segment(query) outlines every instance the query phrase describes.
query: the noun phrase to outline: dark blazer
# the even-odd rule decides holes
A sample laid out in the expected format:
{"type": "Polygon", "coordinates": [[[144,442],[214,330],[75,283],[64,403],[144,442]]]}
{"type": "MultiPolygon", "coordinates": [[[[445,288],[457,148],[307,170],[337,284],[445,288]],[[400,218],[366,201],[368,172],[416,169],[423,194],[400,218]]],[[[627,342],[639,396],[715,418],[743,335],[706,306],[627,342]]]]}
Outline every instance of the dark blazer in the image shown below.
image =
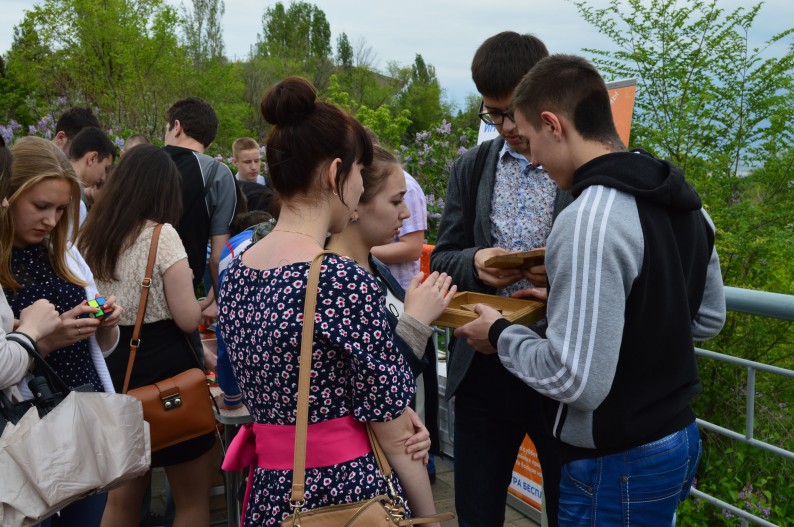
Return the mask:
{"type": "MultiPolygon", "coordinates": [[[[454,163],[450,173],[444,210],[440,221],[436,245],[431,257],[431,270],[450,274],[459,291],[468,291],[495,294],[496,289],[487,285],[477,277],[474,265],[474,255],[478,250],[493,247],[494,241],[490,231],[490,216],[498,157],[504,143],[503,139],[498,138],[485,142],[470,150],[454,163]],[[474,170],[479,149],[487,149],[483,171],[478,183],[474,170]],[[473,224],[470,219],[472,203],[474,203],[473,224]]],[[[466,374],[476,351],[464,341],[454,341],[454,345],[447,357],[447,375],[446,398],[452,397],[466,374]]],[[[555,200],[553,218],[573,200],[569,192],[558,190],[555,200]]]]}

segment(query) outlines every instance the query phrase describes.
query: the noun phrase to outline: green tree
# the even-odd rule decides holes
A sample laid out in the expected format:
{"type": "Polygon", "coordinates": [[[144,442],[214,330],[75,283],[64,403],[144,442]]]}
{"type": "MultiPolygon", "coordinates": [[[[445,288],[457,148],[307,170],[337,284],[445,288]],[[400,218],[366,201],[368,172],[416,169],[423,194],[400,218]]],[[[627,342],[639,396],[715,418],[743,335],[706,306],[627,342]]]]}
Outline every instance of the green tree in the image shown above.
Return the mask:
{"type": "Polygon", "coordinates": [[[414,63],[408,70],[393,70],[397,79],[405,78],[407,72],[407,81],[398,99],[398,107],[409,111],[412,122],[407,131],[408,136],[412,136],[424,130],[428,130],[435,124],[440,122],[444,116],[449,114],[449,109],[442,104],[442,90],[435,73],[435,69],[432,65],[426,64],[421,54],[417,54],[414,63]]]}
{"type": "Polygon", "coordinates": [[[337,43],[337,57],[344,56],[346,62],[337,64],[336,79],[341,90],[347,93],[354,106],[365,106],[371,108],[378,108],[383,105],[387,105],[394,116],[398,113],[393,102],[404,85],[403,81],[381,73],[376,68],[374,64],[374,54],[364,39],[357,40],[355,48],[347,41],[347,36],[343,33],[337,43]]]}
{"type": "Polygon", "coordinates": [[[307,2],[297,1],[285,8],[283,3],[279,2],[265,10],[262,19],[263,31],[256,44],[256,53],[258,57],[273,60],[282,65],[283,76],[290,74],[299,74],[307,77],[320,89],[324,88],[332,71],[331,50],[331,31],[325,13],[316,6],[307,2]]]}
{"type": "Polygon", "coordinates": [[[337,50],[336,63],[338,67],[344,71],[352,70],[353,64],[353,48],[349,41],[346,33],[342,32],[337,39],[337,50]]]}
{"type": "Polygon", "coordinates": [[[161,0],[46,0],[26,13],[25,19],[15,29],[15,38],[8,56],[8,70],[11,77],[37,99],[35,105],[44,106],[56,96],[65,96],[73,104],[82,104],[96,107],[105,126],[112,127],[123,125],[130,129],[151,134],[160,133],[165,109],[177,97],[188,94],[192,83],[189,64],[176,39],[178,18],[174,10],[161,0]]]}
{"type": "Polygon", "coordinates": [[[221,21],[225,12],[225,5],[223,0],[192,0],[193,8],[190,12],[183,4],[181,8],[183,37],[186,50],[195,67],[202,69],[206,63],[224,59],[223,27],[221,21]]]}
{"type": "MultiPolygon", "coordinates": [[[[611,39],[617,50],[585,50],[609,80],[636,76],[638,84],[631,142],[681,166],[699,192],[718,229],[716,241],[726,285],[794,294],[794,246],[792,238],[794,187],[792,137],[794,133],[794,108],[791,104],[794,79],[794,47],[790,41],[794,28],[775,35],[760,47],[750,45],[750,32],[762,4],[729,11],[719,8],[717,1],[629,0],[598,9],[574,1],[582,17],[611,39]],[[787,51],[772,54],[776,44],[786,44],[787,51]]],[[[748,449],[714,434],[704,434],[704,459],[698,474],[698,486],[719,498],[781,524],[794,515],[786,499],[792,489],[786,478],[776,477],[791,471],[792,463],[748,449]]],[[[721,335],[704,346],[715,351],[791,368],[794,331],[791,324],[748,316],[730,314],[721,335]]],[[[696,412],[705,419],[738,431],[743,429],[745,379],[741,371],[705,360],[699,362],[705,391],[696,401],[696,412]]],[[[758,438],[794,450],[793,419],[786,406],[794,394],[790,382],[759,377],[756,390],[763,395],[756,409],[758,438]]],[[[681,517],[684,525],[734,525],[715,508],[689,503],[681,517]]]]}

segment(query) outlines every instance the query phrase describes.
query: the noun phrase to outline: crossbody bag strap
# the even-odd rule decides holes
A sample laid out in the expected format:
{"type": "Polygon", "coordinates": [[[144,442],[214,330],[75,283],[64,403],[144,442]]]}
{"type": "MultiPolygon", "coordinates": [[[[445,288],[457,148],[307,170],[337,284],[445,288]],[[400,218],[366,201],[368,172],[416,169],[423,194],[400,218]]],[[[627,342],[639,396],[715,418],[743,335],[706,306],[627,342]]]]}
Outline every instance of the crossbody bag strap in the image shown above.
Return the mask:
{"type": "Polygon", "coordinates": [[[145,275],[141,283],[141,293],[136,320],[130,344],[130,354],[129,358],[123,386],[122,393],[127,393],[132,370],[137,350],[140,345],[140,333],[145,314],[152,274],[157,252],[159,237],[163,224],[157,224],[154,228],[148,258],[145,275]]]}

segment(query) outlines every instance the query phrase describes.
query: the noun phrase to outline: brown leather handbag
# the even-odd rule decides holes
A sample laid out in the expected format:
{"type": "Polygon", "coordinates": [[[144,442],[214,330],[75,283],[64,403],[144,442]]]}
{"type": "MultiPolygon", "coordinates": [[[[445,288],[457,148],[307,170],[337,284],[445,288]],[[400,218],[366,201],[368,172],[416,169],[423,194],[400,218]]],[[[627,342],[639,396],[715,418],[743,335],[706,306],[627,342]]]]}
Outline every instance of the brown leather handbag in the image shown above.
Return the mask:
{"type": "Polygon", "coordinates": [[[156,451],[211,432],[215,431],[215,419],[212,410],[211,397],[204,372],[197,367],[192,368],[172,377],[127,391],[137,350],[140,345],[140,333],[145,314],[153,268],[156,257],[159,235],[163,224],[157,224],[154,229],[144,278],[141,283],[141,297],[135,325],[130,343],[130,354],[122,392],[138,398],[143,406],[144,419],[150,426],[152,452],[156,451]]]}
{"type": "Polygon", "coordinates": [[[306,440],[308,423],[310,378],[317,290],[322,260],[329,251],[325,251],[316,256],[311,265],[306,292],[303,321],[298,388],[293,479],[290,503],[294,512],[281,523],[281,527],[332,527],[409,526],[450,520],[455,517],[454,512],[442,513],[427,517],[413,518],[407,513],[403,500],[396,490],[393,480],[392,470],[371,427],[367,425],[368,437],[378,466],[387,485],[388,495],[380,495],[367,500],[346,504],[334,505],[304,510],[306,440]]]}

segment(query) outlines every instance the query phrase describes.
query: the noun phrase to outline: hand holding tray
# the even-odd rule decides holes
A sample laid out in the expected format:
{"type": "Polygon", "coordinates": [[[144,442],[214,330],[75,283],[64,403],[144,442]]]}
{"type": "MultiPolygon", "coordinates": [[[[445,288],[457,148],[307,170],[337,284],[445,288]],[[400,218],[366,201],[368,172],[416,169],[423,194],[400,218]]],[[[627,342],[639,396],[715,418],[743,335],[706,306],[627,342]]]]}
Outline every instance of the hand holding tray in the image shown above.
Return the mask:
{"type": "Polygon", "coordinates": [[[529,325],[545,317],[545,303],[532,300],[498,296],[472,292],[458,292],[453,298],[449,306],[439,318],[432,323],[435,325],[456,328],[474,320],[480,316],[473,310],[476,305],[481,303],[498,310],[505,318],[511,322],[525,325],[529,325]]]}
{"type": "Polygon", "coordinates": [[[504,269],[528,269],[531,267],[544,264],[546,248],[537,248],[524,252],[518,252],[492,257],[485,261],[484,265],[488,267],[504,269]]]}

